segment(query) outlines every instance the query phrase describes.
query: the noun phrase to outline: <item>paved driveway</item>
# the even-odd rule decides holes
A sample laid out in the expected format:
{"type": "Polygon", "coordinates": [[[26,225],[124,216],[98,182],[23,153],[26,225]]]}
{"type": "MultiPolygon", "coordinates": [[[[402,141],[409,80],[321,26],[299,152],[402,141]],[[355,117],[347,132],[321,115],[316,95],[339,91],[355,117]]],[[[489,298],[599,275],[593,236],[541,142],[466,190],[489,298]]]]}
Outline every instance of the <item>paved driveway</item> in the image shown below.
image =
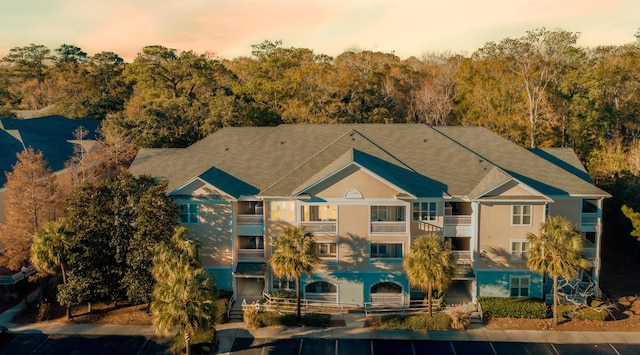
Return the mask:
{"type": "Polygon", "coordinates": [[[287,354],[333,355],[337,354],[352,355],[382,355],[389,354],[393,355],[416,354],[471,355],[529,354],[542,355],[567,355],[571,354],[590,355],[608,354],[629,355],[640,354],[640,344],[566,344],[532,343],[450,341],[404,340],[388,340],[378,339],[371,340],[349,339],[270,339],[236,338],[231,350],[231,354],[240,355],[287,354]]]}

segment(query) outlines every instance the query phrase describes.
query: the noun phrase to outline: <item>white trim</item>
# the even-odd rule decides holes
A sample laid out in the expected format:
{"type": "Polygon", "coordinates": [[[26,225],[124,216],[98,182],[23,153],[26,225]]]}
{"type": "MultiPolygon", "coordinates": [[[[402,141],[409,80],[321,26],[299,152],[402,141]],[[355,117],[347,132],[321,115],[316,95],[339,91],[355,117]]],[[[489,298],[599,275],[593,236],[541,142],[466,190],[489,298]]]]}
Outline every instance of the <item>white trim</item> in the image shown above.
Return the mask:
{"type": "Polygon", "coordinates": [[[349,168],[354,166],[358,168],[372,177],[394,189],[399,192],[407,194],[409,198],[415,199],[417,197],[410,193],[387,180],[358,163],[353,161],[346,165],[327,175],[316,182],[306,187],[294,192],[293,195],[296,196],[307,191],[312,189],[322,183],[334,176],[344,171],[349,168]]]}
{"type": "Polygon", "coordinates": [[[476,199],[482,199],[482,197],[499,188],[511,182],[515,182],[517,186],[519,186],[532,194],[532,195],[537,196],[546,197],[544,198],[551,199],[546,195],[524,183],[513,177],[511,177],[505,181],[493,187],[486,191],[481,194],[477,195],[476,199]]]}
{"type": "Polygon", "coordinates": [[[533,213],[534,212],[533,205],[525,204],[511,204],[510,207],[510,226],[515,227],[533,226],[533,213]],[[519,215],[521,220],[526,216],[528,215],[524,213],[524,207],[529,207],[529,223],[521,223],[515,224],[513,223],[514,215],[514,210],[513,212],[515,206],[520,206],[522,209],[521,214],[519,215]]]}
{"type": "MultiPolygon", "coordinates": [[[[225,200],[234,201],[238,200],[230,194],[220,189],[206,181],[202,179],[198,175],[198,177],[193,178],[186,183],[179,187],[167,193],[168,195],[173,196],[179,196],[178,191],[182,190],[196,181],[199,181],[215,190],[220,193],[220,196],[225,200]]],[[[190,195],[196,197],[198,195],[190,195]]]]}

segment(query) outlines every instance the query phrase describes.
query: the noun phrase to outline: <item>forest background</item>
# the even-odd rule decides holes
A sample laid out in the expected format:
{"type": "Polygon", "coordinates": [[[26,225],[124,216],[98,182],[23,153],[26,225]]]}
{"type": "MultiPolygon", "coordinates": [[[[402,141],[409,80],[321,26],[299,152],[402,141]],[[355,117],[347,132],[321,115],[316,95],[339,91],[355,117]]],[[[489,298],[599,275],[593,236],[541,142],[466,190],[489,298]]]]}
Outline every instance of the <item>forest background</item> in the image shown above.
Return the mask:
{"type": "Polygon", "coordinates": [[[103,134],[127,135],[136,147],[185,147],[223,127],[232,126],[271,126],[286,123],[423,123],[431,125],[481,125],[526,148],[565,147],[574,149],[596,183],[615,197],[606,204],[610,226],[606,232],[627,235],[631,225],[619,211],[623,203],[640,211],[640,120],[640,31],[635,34],[636,41],[625,45],[588,48],[576,46],[579,33],[541,28],[528,31],[521,37],[488,42],[469,56],[452,53],[428,53],[402,60],[393,53],[351,49],[335,57],[315,53],[312,49],[287,47],[280,41],[266,41],[252,46],[252,56],[224,59],[213,54],[167,48],[161,45],[145,46],[131,63],[127,63],[116,53],[106,51],[89,55],[76,45],[64,44],[54,50],[38,44],[12,48],[0,63],[0,117],[15,117],[20,110],[29,110],[41,115],[61,115],[72,118],[94,118],[102,121],[103,134]]]}

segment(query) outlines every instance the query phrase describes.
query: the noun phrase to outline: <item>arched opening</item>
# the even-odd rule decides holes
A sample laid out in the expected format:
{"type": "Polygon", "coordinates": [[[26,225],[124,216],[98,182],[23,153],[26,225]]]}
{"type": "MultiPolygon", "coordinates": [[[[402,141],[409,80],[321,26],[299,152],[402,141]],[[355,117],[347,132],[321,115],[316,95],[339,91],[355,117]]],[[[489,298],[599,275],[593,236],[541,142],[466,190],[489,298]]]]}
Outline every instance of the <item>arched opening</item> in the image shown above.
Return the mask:
{"type": "Polygon", "coordinates": [[[381,305],[381,304],[388,305],[399,305],[403,304],[404,299],[402,290],[404,290],[400,284],[393,282],[380,282],[371,286],[370,291],[371,303],[381,305]]]}
{"type": "Polygon", "coordinates": [[[304,292],[306,300],[316,300],[330,302],[337,302],[337,286],[331,283],[324,281],[316,281],[305,286],[304,292]]]}

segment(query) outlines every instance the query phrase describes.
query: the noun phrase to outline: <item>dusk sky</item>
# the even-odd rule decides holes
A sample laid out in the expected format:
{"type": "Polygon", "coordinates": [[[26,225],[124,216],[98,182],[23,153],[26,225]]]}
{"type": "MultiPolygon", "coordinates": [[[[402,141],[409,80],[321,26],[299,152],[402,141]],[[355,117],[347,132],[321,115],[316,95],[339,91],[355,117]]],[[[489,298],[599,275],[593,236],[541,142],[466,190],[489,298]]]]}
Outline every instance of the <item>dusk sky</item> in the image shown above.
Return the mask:
{"type": "Polygon", "coordinates": [[[62,44],[75,44],[90,55],[103,51],[113,51],[130,63],[144,46],[157,44],[180,50],[193,50],[198,53],[210,52],[228,59],[250,55],[251,45],[267,40],[282,40],[285,47],[311,48],[315,53],[334,56],[353,48],[394,53],[403,59],[429,52],[454,52],[469,55],[487,42],[524,36],[526,31],[543,27],[581,33],[578,45],[588,47],[600,45],[618,45],[635,42],[634,34],[640,26],[640,1],[635,0],[333,0],[41,0],[3,0],[0,15],[0,56],[6,55],[10,48],[42,43],[53,51],[62,44]]]}

